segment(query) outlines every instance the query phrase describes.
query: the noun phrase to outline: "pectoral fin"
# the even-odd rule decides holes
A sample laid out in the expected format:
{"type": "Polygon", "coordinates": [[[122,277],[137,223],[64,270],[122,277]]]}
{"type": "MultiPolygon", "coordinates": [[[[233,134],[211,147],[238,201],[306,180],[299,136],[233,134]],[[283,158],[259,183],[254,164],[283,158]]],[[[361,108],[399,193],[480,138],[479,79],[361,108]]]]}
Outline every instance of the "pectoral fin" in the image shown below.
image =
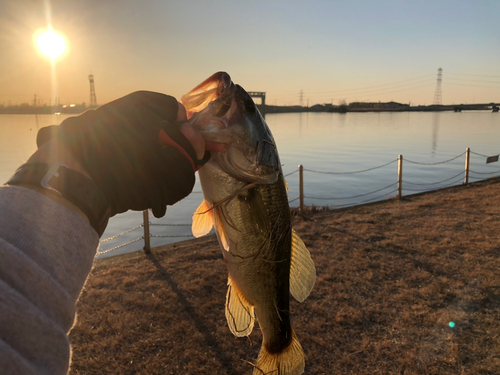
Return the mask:
{"type": "Polygon", "coordinates": [[[292,250],[290,276],[290,292],[297,301],[302,302],[308,297],[314,285],[316,278],[316,270],[308,250],[303,242],[292,228],[292,250]]]}
{"type": "Polygon", "coordinates": [[[228,280],[228,289],[226,299],[225,315],[230,329],[233,334],[238,337],[248,336],[252,332],[255,320],[254,309],[241,294],[230,278],[228,280]]]}
{"type": "Polygon", "coordinates": [[[192,232],[194,237],[200,237],[208,234],[214,225],[214,213],[211,209],[211,205],[204,199],[196,210],[193,216],[192,227],[192,232]]]}

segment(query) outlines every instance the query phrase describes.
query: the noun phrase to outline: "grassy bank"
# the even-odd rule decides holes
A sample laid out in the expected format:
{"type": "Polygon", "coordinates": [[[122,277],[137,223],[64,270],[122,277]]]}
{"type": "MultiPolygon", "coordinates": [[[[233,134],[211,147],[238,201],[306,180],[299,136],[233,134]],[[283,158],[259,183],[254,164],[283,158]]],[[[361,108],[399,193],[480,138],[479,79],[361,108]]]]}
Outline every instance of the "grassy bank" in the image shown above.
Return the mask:
{"type": "MultiPolygon", "coordinates": [[[[500,367],[500,182],[493,180],[472,186],[340,211],[313,213],[294,217],[294,227],[309,248],[317,269],[317,282],[309,298],[303,304],[291,303],[292,322],[306,355],[306,374],[498,374],[500,367]]],[[[147,256],[140,254],[105,259],[96,263],[78,304],[78,321],[70,336],[73,348],[72,374],[250,374],[253,368],[248,362],[256,359],[261,343],[261,335],[257,327],[249,338],[234,338],[228,329],[224,314],[227,273],[217,242],[213,237],[166,246],[147,256]]]]}

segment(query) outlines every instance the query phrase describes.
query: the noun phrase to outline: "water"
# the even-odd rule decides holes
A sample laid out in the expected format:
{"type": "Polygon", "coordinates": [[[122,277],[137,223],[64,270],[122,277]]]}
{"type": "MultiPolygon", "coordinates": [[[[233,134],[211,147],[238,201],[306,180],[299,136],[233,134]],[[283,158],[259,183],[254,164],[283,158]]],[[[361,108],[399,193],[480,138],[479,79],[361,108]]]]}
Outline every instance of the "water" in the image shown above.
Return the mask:
{"type": "MultiPolygon", "coordinates": [[[[457,185],[463,182],[465,154],[447,163],[435,165],[411,164],[410,160],[422,163],[437,163],[454,158],[464,152],[468,146],[472,151],[484,155],[496,155],[500,153],[500,114],[483,111],[458,113],[450,112],[350,113],[345,114],[327,113],[271,114],[266,116],[266,120],[272,131],[279,150],[284,173],[287,177],[291,206],[298,206],[299,185],[297,167],[300,163],[305,167],[304,178],[305,205],[340,207],[388,198],[396,195],[398,172],[397,156],[403,154],[403,195],[450,185],[457,185]],[[387,166],[360,173],[345,173],[373,168],[390,162],[387,166]],[[315,173],[310,170],[339,174],[315,173]]],[[[0,115],[0,182],[6,181],[13,173],[36,149],[35,143],[37,130],[41,127],[61,123],[68,115],[0,115]]],[[[159,220],[150,216],[152,236],[186,236],[182,237],[153,237],[150,245],[155,246],[180,241],[190,237],[191,216],[202,199],[201,189],[197,181],[192,195],[168,209],[165,217],[159,220]]],[[[129,212],[112,217],[102,239],[108,238],[140,225],[143,221],[142,212],[129,212]]],[[[500,163],[485,164],[485,157],[471,154],[470,163],[470,180],[475,181],[500,174],[500,163]]],[[[131,232],[101,244],[99,251],[103,252],[144,236],[141,227],[131,232]]],[[[100,256],[114,255],[139,250],[144,246],[140,240],[100,256]]]]}

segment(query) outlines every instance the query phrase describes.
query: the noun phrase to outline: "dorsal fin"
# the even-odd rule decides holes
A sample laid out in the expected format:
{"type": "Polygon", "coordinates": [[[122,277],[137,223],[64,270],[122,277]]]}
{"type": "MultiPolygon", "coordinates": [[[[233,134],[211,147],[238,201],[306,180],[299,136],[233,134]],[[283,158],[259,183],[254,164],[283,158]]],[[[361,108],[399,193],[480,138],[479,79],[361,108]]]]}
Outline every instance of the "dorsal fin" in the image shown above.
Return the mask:
{"type": "Polygon", "coordinates": [[[314,285],[316,278],[316,270],[309,252],[305,245],[296,232],[292,228],[292,249],[290,275],[290,292],[297,301],[302,302],[308,297],[314,285]]]}
{"type": "Polygon", "coordinates": [[[252,332],[255,320],[254,309],[242,295],[229,276],[228,281],[228,289],[226,297],[226,302],[225,313],[229,328],[234,335],[238,337],[248,336],[252,332]]]}
{"type": "Polygon", "coordinates": [[[192,228],[192,232],[194,237],[200,237],[208,234],[214,225],[214,214],[210,204],[204,199],[198,207],[193,215],[192,228]]]}

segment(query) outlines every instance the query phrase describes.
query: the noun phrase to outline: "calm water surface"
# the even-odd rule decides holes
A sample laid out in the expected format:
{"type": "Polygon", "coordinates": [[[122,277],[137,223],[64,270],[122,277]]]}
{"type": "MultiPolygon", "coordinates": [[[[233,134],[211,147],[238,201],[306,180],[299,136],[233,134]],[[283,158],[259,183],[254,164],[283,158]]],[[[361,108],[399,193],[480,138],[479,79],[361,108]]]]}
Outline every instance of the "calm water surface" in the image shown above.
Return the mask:
{"type": "MultiPolygon", "coordinates": [[[[426,164],[440,163],[464,153],[468,146],[472,152],[484,155],[496,155],[500,153],[500,113],[480,112],[454,112],[353,113],[342,114],[328,113],[276,114],[267,115],[266,120],[272,131],[279,150],[284,173],[287,177],[291,206],[298,206],[298,178],[297,167],[300,163],[305,167],[304,178],[305,204],[310,205],[340,207],[388,198],[396,194],[397,170],[397,156],[403,154],[403,194],[411,194],[419,191],[460,184],[463,180],[465,154],[447,163],[432,165],[415,164],[410,161],[426,164]],[[387,166],[360,173],[349,173],[378,167],[390,162],[387,166]]],[[[13,173],[36,149],[36,133],[40,127],[61,123],[68,115],[0,115],[0,182],[5,182],[13,173]]],[[[180,241],[190,236],[190,229],[191,215],[203,198],[198,181],[192,195],[168,209],[164,218],[158,220],[149,215],[153,225],[150,232],[154,235],[151,242],[152,246],[180,241]]],[[[102,239],[108,238],[142,224],[142,212],[127,212],[111,219],[102,239]]],[[[471,182],[500,174],[500,163],[485,164],[485,157],[471,154],[471,182]]],[[[100,253],[143,236],[142,228],[101,244],[100,253]]],[[[139,241],[109,252],[105,256],[140,250],[144,242],[139,241]]]]}

